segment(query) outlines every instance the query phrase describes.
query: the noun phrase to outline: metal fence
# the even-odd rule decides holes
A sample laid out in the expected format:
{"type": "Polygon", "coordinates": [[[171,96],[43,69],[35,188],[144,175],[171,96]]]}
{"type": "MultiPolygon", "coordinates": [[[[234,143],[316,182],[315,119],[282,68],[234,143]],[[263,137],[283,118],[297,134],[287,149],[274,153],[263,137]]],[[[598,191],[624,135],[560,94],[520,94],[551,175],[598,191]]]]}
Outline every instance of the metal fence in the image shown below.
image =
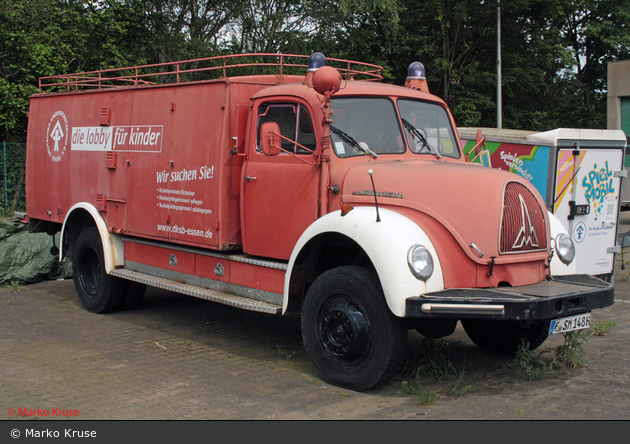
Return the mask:
{"type": "Polygon", "coordinates": [[[0,198],[3,202],[2,209],[5,217],[13,217],[15,212],[26,212],[25,166],[26,168],[26,143],[20,143],[2,142],[0,157],[0,198]]]}

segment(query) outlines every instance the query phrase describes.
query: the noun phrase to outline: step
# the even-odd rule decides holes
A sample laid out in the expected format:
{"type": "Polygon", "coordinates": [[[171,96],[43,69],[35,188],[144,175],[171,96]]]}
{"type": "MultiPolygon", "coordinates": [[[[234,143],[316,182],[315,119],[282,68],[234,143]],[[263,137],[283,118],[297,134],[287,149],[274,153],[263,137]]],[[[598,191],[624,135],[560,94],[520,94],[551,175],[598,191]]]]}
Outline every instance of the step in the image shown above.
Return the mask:
{"type": "Polygon", "coordinates": [[[282,310],[282,306],[278,305],[243,297],[195,286],[126,269],[116,269],[111,271],[111,275],[124,279],[175,292],[243,309],[272,314],[279,314],[282,310]]]}

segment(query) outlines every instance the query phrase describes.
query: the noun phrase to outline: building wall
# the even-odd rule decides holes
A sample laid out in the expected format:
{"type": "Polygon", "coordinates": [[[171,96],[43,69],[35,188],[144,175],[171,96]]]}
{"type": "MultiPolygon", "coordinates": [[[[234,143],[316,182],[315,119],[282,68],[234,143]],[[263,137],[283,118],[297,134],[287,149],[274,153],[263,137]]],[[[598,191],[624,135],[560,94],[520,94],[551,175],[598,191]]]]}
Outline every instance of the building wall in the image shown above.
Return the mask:
{"type": "Polygon", "coordinates": [[[608,62],[608,115],[607,125],[608,129],[621,129],[625,131],[626,136],[630,138],[630,60],[625,61],[608,62]]]}
{"type": "MultiPolygon", "coordinates": [[[[624,131],[628,140],[624,162],[624,167],[630,170],[630,158],[628,145],[630,145],[630,60],[625,61],[608,62],[608,72],[607,125],[608,129],[620,129],[624,131]]],[[[621,200],[621,207],[623,212],[630,209],[630,179],[622,179],[621,200]]]]}

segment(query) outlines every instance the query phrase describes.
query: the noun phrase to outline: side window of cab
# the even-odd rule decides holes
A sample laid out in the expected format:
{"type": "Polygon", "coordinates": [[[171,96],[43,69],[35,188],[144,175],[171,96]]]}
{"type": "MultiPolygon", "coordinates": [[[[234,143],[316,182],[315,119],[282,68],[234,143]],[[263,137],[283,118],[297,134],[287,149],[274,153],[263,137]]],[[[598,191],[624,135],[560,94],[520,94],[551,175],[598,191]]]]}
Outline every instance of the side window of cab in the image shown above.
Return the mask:
{"type": "Polygon", "coordinates": [[[282,151],[298,154],[311,154],[315,151],[316,145],[316,141],[311,117],[307,108],[299,103],[281,102],[265,102],[259,106],[258,110],[257,129],[257,139],[256,152],[262,152],[262,148],[260,138],[260,130],[262,125],[267,122],[274,122],[278,124],[280,129],[282,151]]]}

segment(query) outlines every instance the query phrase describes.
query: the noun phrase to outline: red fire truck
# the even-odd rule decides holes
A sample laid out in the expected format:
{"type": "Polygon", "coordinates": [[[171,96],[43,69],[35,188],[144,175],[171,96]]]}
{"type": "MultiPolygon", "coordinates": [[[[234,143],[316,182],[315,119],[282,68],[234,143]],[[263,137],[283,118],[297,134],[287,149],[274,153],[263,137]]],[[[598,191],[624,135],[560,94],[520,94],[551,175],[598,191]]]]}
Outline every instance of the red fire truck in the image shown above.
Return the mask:
{"type": "Polygon", "coordinates": [[[573,242],[555,216],[547,211],[543,198],[529,182],[515,174],[465,163],[454,119],[445,103],[428,91],[423,66],[414,61],[404,87],[382,83],[381,66],[325,58],[318,52],[309,57],[267,54],[230,56],[41,78],[40,92],[31,97],[27,141],[27,214],[31,232],[60,233],[59,259],[72,262],[76,290],[87,311],[102,313],[138,305],[148,285],[246,309],[276,314],[300,311],[305,350],[325,381],[358,391],[379,387],[395,375],[403,362],[409,328],[433,339],[452,334],[459,320],[475,345],[503,354],[516,351],[524,339],[534,349],[551,334],[588,327],[592,310],[614,304],[614,286],[590,275],[576,274],[573,242]]]}

